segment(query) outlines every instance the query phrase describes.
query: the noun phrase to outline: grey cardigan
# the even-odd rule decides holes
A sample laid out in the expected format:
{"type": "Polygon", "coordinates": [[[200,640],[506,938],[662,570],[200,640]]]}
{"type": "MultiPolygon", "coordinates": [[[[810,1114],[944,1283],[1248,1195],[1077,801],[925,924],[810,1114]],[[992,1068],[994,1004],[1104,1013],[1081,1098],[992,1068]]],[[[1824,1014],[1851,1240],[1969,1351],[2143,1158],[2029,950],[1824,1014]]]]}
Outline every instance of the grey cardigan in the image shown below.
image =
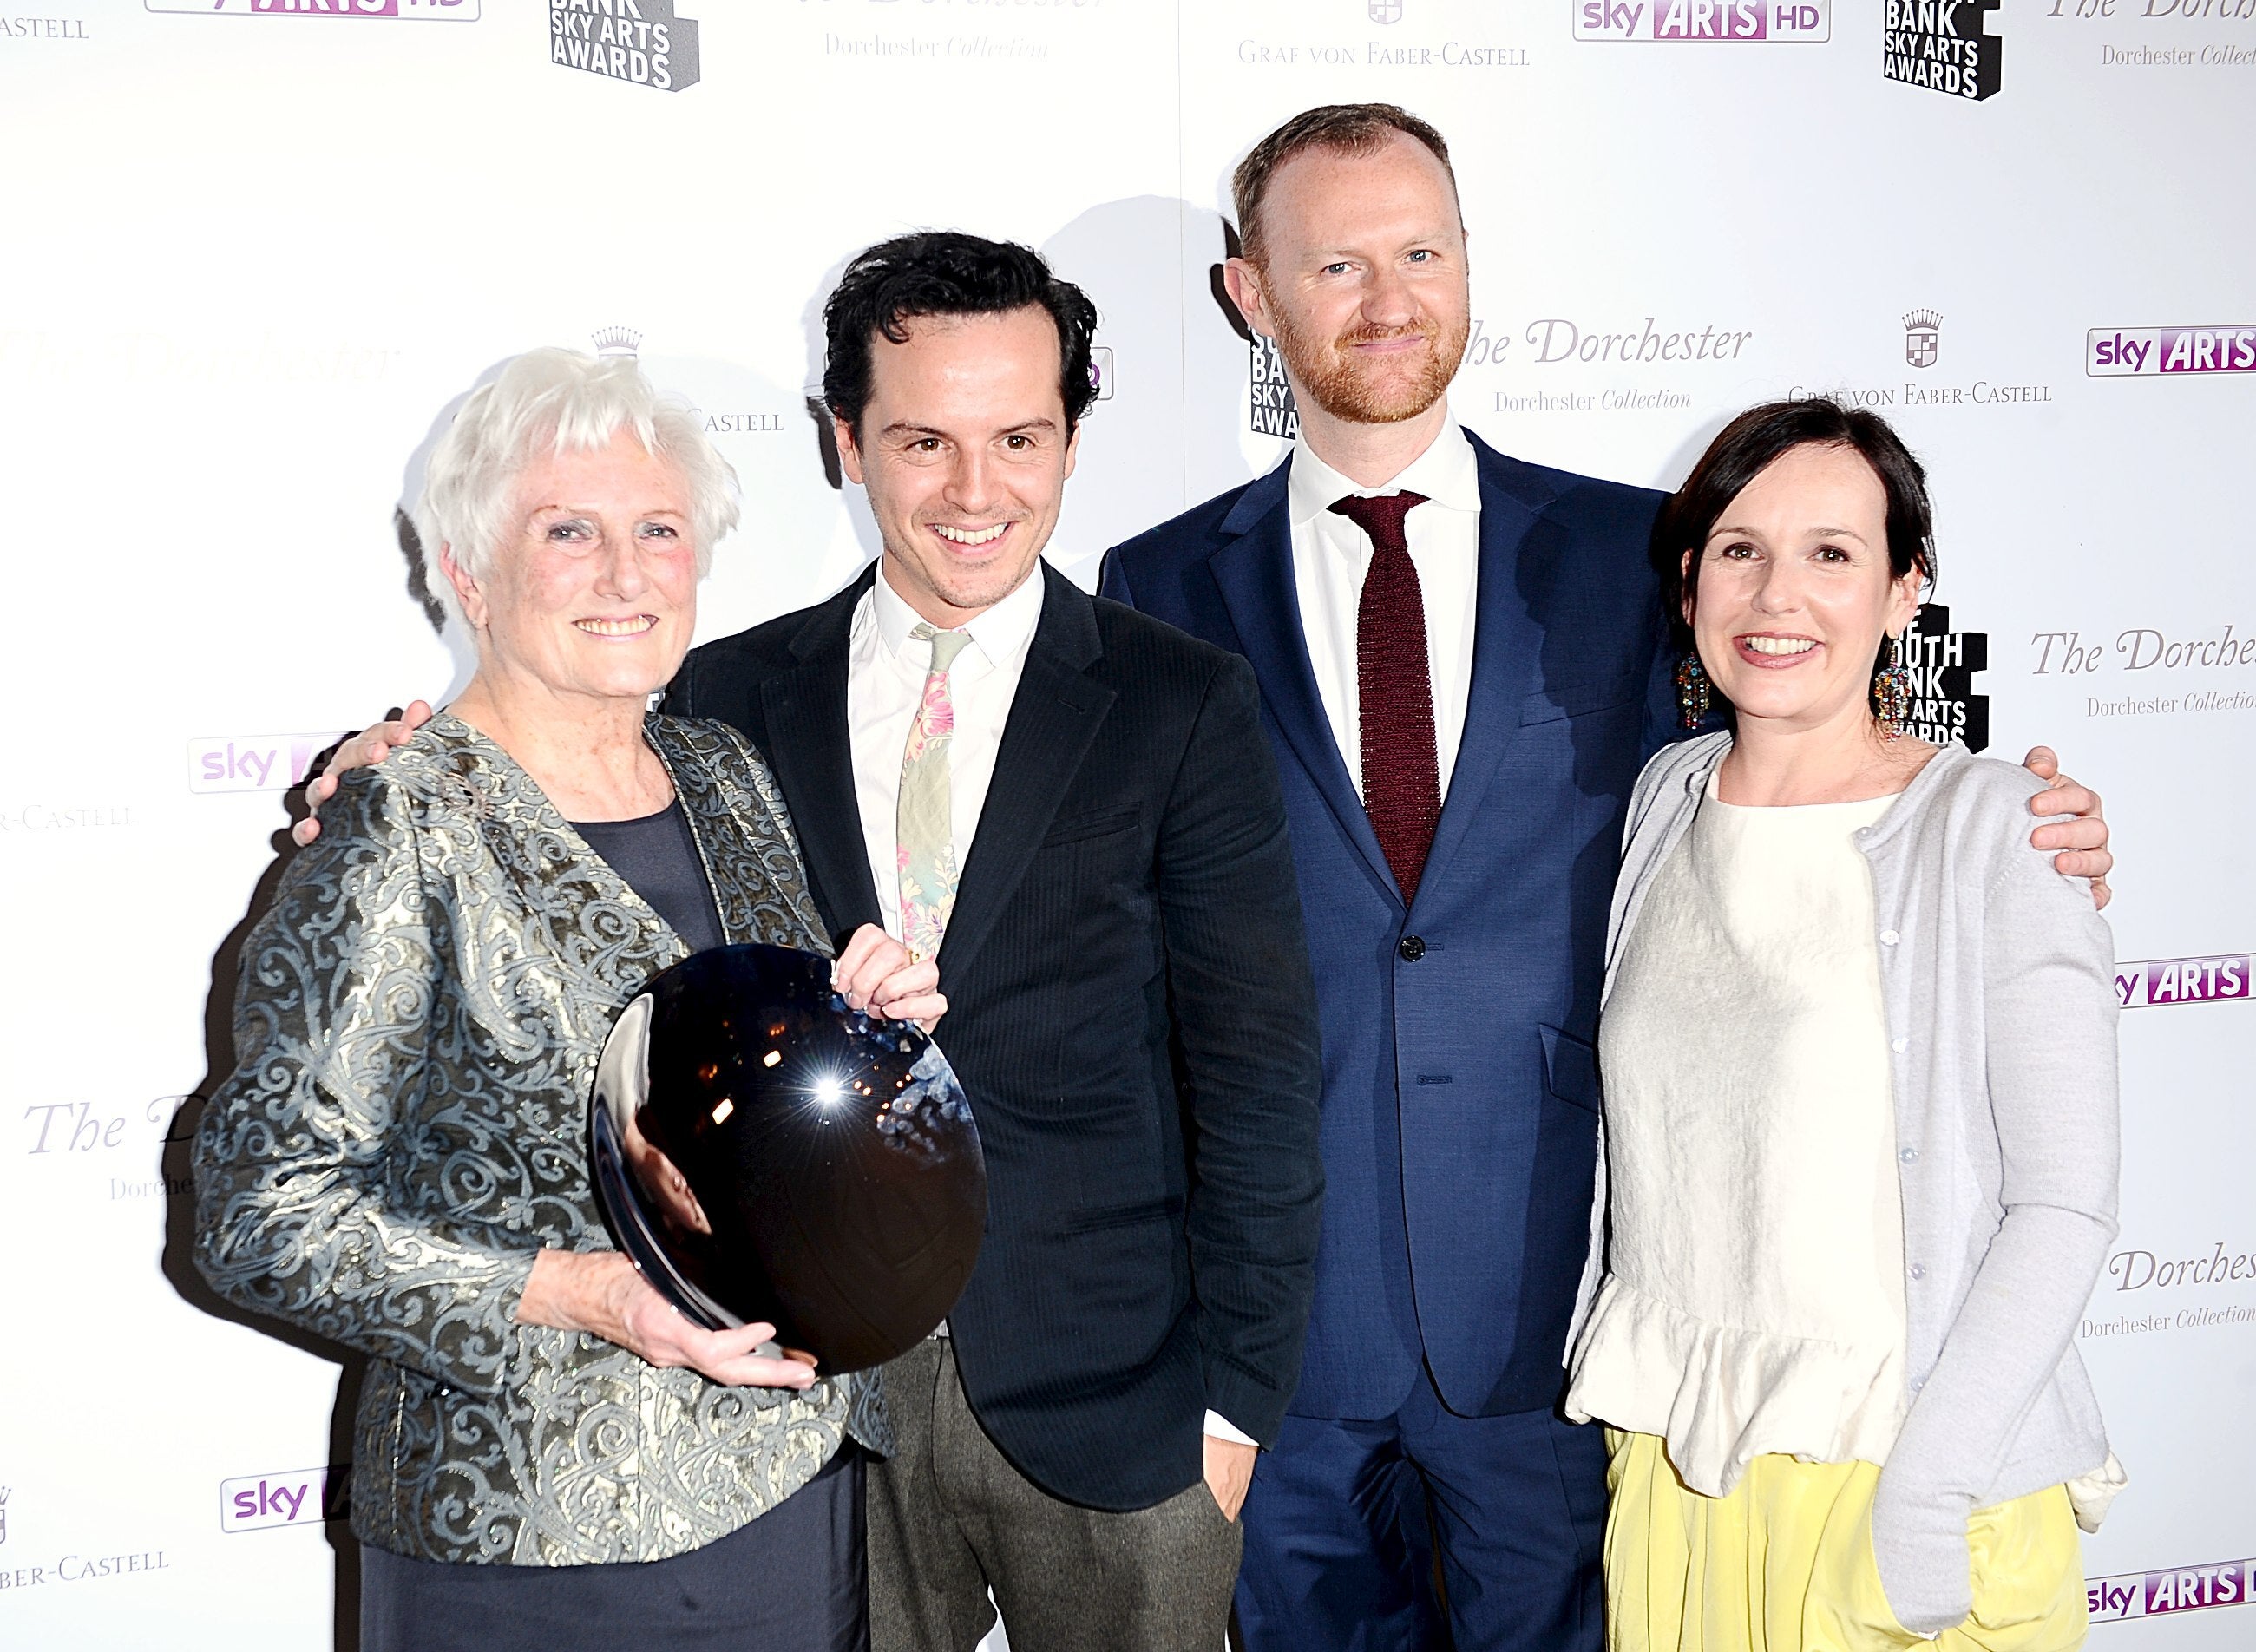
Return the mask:
{"type": "MultiPolygon", "coordinates": [[[[1882,1581],[1904,1626],[1928,1634],[1959,1621],[1971,1602],[1964,1557],[1967,1514],[2097,1470],[2110,1457],[2103,1420],[2072,1338],[2115,1232],[2119,1151],[2112,940],[2083,881],[2062,877],[2029,842],[2028,799],[2041,785],[2023,769],[1949,745],[1933,758],[1881,821],[1855,834],[1872,872],[1883,1000],[1891,1045],[1906,1266],[1907,1417],[1883,1473],[1872,1524],[1882,1581]]],[[[1606,991],[1652,881],[1688,828],[1732,737],[1716,733],[1663,751],[1646,766],[1632,796],[1608,936],[1606,991]]],[[[1604,1271],[1606,1190],[1603,1151],[1590,1253],[1569,1345],[1573,1363],[1604,1271]]]]}

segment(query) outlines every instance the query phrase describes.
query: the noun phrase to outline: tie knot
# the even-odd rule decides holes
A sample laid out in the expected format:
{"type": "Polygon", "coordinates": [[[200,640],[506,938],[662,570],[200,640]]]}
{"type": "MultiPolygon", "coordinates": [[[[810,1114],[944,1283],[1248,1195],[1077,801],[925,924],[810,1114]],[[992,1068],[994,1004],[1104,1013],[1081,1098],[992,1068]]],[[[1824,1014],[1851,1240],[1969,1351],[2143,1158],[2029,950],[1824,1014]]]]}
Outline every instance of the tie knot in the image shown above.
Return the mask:
{"type": "Polygon", "coordinates": [[[1416,505],[1427,502],[1427,496],[1406,491],[1372,497],[1350,495],[1332,504],[1328,510],[1349,519],[1364,531],[1378,549],[1407,550],[1404,522],[1408,512],[1416,505]]]}
{"type": "Polygon", "coordinates": [[[968,632],[962,630],[939,631],[927,623],[919,623],[909,632],[912,638],[930,642],[932,648],[931,672],[944,675],[950,671],[956,658],[970,639],[968,632]]]}

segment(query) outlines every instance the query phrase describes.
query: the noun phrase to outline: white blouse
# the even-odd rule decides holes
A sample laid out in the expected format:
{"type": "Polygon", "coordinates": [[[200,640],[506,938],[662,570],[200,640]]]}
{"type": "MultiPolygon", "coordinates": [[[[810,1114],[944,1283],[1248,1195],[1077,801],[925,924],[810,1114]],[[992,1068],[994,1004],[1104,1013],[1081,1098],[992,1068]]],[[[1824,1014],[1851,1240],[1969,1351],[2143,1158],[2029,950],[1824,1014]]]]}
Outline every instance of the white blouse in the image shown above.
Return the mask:
{"type": "Polygon", "coordinates": [[[1901,1204],[1893,1156],[1896,1134],[1870,870],[1851,836],[1887,813],[1893,796],[1841,804],[1752,808],[1718,802],[1712,784],[1689,830],[1659,873],[1624,947],[1601,1027],[1611,1194],[1604,1280],[1572,1362],[1568,1415],[1662,1437],[1683,1484],[1709,1496],[1728,1493],[1754,1456],[1786,1452],[1811,1460],[1886,1462],[1907,1407],[1901,1204]]]}

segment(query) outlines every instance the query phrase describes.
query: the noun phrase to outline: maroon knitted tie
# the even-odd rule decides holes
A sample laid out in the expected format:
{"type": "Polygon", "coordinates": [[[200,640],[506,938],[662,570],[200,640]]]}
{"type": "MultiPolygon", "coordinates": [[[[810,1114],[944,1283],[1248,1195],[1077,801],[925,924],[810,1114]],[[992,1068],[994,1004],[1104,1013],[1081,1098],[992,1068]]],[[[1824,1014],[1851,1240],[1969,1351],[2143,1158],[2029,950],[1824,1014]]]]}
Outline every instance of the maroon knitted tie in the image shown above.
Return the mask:
{"type": "Polygon", "coordinates": [[[1406,906],[1414,900],[1442,808],[1426,622],[1420,582],[1406,544],[1404,519],[1427,496],[1404,491],[1374,498],[1348,497],[1328,507],[1357,524],[1372,541],[1373,555],[1361,590],[1357,618],[1357,664],[1362,776],[1366,812],[1406,906]]]}

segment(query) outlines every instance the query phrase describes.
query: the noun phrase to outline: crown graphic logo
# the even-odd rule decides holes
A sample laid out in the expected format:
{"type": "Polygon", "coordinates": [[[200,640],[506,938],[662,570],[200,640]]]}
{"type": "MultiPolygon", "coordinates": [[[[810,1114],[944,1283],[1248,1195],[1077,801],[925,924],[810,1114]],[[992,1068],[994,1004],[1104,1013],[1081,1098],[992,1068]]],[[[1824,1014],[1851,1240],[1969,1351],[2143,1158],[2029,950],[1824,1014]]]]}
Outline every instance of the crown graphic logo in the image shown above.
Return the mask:
{"type": "Polygon", "coordinates": [[[598,329],[591,336],[600,357],[632,357],[638,355],[642,335],[639,331],[622,326],[611,326],[598,329]]]}
{"type": "Polygon", "coordinates": [[[1917,309],[1904,315],[1904,324],[1907,331],[1934,331],[1939,329],[1942,319],[1938,314],[1930,310],[1917,309]]]}

